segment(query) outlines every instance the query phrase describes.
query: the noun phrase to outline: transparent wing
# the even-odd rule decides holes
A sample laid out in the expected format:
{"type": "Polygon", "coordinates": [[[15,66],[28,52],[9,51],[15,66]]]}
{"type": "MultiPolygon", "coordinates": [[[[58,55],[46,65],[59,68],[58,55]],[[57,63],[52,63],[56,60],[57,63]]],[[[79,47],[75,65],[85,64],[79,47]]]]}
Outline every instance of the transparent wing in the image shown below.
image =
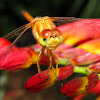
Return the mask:
{"type": "Polygon", "coordinates": [[[32,23],[27,23],[29,24],[26,24],[18,28],[7,34],[2,37],[3,38],[8,39],[8,40],[14,37],[14,36],[18,36],[24,29],[28,27],[29,28],[30,28],[32,23]]]}
{"type": "Polygon", "coordinates": [[[81,20],[82,18],[69,17],[50,17],[50,19],[56,23],[58,24],[56,25],[62,25],[63,24],[70,23],[81,20]]]}
{"type": "MultiPolygon", "coordinates": [[[[71,23],[75,21],[81,20],[82,18],[68,17],[50,17],[51,20],[55,22],[59,25],[67,23],[71,23]]],[[[18,28],[7,34],[2,37],[3,38],[8,39],[8,40],[14,37],[14,36],[18,36],[21,32],[22,31],[30,25],[33,23],[32,22],[27,24],[26,24],[18,28]]],[[[32,26],[30,26],[30,27],[31,27],[32,26]]]]}
{"type": "Polygon", "coordinates": [[[19,35],[17,37],[13,42],[8,48],[4,54],[0,57],[1,58],[7,54],[8,52],[19,39],[25,32],[25,31],[31,27],[32,25],[32,23],[28,23],[28,24],[22,26],[18,28],[4,36],[2,37],[5,38],[11,38],[15,36],[15,35],[19,35]],[[21,31],[21,32],[20,33],[20,31],[21,31]]]}

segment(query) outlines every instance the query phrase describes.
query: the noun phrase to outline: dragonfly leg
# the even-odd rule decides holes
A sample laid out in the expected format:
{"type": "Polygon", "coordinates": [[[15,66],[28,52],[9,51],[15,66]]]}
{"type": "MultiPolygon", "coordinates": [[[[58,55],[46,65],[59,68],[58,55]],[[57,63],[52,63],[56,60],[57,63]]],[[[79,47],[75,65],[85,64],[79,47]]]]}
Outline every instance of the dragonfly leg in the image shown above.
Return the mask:
{"type": "Polygon", "coordinates": [[[56,56],[51,52],[52,55],[55,60],[56,64],[56,71],[58,68],[58,60],[56,56]]]}
{"type": "Polygon", "coordinates": [[[49,72],[50,68],[54,67],[52,65],[52,58],[51,51],[47,49],[47,54],[49,58],[49,62],[50,62],[48,69],[48,79],[49,77],[49,72]]]}
{"type": "Polygon", "coordinates": [[[56,74],[55,72],[56,76],[56,80],[57,80],[57,76],[58,66],[58,60],[56,56],[51,52],[52,55],[55,60],[56,64],[56,74]]]}
{"type": "Polygon", "coordinates": [[[70,57],[59,47],[58,47],[61,52],[67,57],[68,61],[67,63],[72,64],[71,61],[70,57]]]}
{"type": "Polygon", "coordinates": [[[52,58],[51,51],[47,50],[47,54],[49,58],[50,63],[48,69],[49,71],[51,67],[52,69],[52,58]]]}
{"type": "Polygon", "coordinates": [[[40,67],[39,62],[43,53],[45,49],[45,47],[42,47],[41,51],[39,53],[37,60],[37,66],[40,79],[42,77],[40,75],[41,71],[40,67]]]}

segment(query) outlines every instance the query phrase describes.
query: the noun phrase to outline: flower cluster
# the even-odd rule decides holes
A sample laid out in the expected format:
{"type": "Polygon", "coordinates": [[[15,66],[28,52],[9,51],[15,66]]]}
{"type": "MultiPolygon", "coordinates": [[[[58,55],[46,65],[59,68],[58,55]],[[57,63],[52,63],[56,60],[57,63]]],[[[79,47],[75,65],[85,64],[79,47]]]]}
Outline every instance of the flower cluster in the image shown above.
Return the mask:
{"type": "MultiPolygon", "coordinates": [[[[58,48],[53,52],[58,59],[58,64],[64,65],[66,66],[57,69],[55,68],[48,70],[41,71],[40,75],[39,73],[38,73],[30,78],[26,83],[24,87],[30,92],[37,92],[45,89],[50,87],[56,83],[58,81],[63,80],[69,77],[75,73],[82,73],[86,75],[87,76],[77,78],[72,80],[67,83],[61,88],[61,92],[66,95],[72,97],[74,97],[84,93],[89,90],[93,88],[97,85],[99,79],[100,67],[100,29],[99,31],[100,23],[100,19],[84,19],[82,20],[67,24],[57,27],[63,34],[63,43],[58,47],[62,48],[63,52],[61,52],[58,48]]],[[[4,70],[11,70],[29,68],[32,64],[36,64],[37,62],[38,55],[41,48],[41,47],[38,43],[29,47],[25,47],[19,48],[15,46],[14,46],[8,50],[10,51],[7,51],[8,49],[11,44],[10,42],[3,38],[0,38],[0,68],[4,70]],[[5,55],[6,50],[7,52],[5,55]]],[[[48,56],[44,53],[41,58],[39,64],[48,65],[49,65],[49,60],[48,56]]],[[[55,63],[54,59],[53,58],[52,61],[54,65],[55,63]]]]}

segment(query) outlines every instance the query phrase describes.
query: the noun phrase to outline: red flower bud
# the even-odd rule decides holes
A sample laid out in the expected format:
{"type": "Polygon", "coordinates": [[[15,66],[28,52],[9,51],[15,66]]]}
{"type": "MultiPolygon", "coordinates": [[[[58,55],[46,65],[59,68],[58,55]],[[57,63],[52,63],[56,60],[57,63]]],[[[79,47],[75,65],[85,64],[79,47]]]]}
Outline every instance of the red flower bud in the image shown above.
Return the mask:
{"type": "Polygon", "coordinates": [[[56,80],[56,74],[55,70],[51,69],[53,70],[50,70],[49,72],[46,70],[41,72],[39,77],[39,73],[38,73],[29,79],[26,83],[24,87],[30,92],[37,92],[45,89],[50,87],[51,86],[55,84],[56,80]],[[40,79],[40,77],[41,77],[41,78],[40,79]]]}
{"type": "MultiPolygon", "coordinates": [[[[40,60],[39,63],[40,64],[45,65],[49,65],[50,63],[49,59],[47,55],[43,53],[43,55],[42,55],[40,60]]],[[[52,64],[56,63],[55,62],[55,61],[52,56],[52,64]]]]}
{"type": "MultiPolygon", "coordinates": [[[[0,47],[4,47],[4,46],[8,48],[11,44],[11,42],[3,38],[0,38],[0,47]]],[[[15,46],[14,46],[10,49],[15,50],[19,50],[19,48],[15,46]]],[[[0,48],[0,50],[1,50],[1,49],[0,48]]]]}
{"type": "Polygon", "coordinates": [[[88,91],[88,93],[96,94],[100,94],[100,80],[99,80],[96,86],[88,91]]]}
{"type": "Polygon", "coordinates": [[[38,54],[32,51],[14,51],[16,52],[12,52],[8,53],[2,57],[0,59],[0,65],[1,69],[6,70],[11,70],[15,69],[26,68],[30,67],[30,65],[36,63],[37,62],[37,58],[38,54]]]}
{"type": "Polygon", "coordinates": [[[92,73],[88,76],[87,77],[89,81],[87,86],[86,87],[87,90],[91,89],[97,85],[99,79],[97,74],[93,72],[94,73],[92,73]]]}
{"type": "MultiPolygon", "coordinates": [[[[18,51],[18,50],[21,50],[15,46],[14,46],[8,50],[9,47],[11,45],[11,42],[9,42],[8,40],[2,38],[0,38],[0,59],[2,58],[3,55],[6,56],[4,55],[6,51],[7,51],[7,53],[13,52],[13,51],[18,51]],[[8,50],[8,51],[7,50],[8,50]]],[[[1,61],[1,60],[0,60],[1,61]]]]}
{"type": "Polygon", "coordinates": [[[69,77],[73,74],[74,68],[74,66],[70,65],[68,65],[66,66],[58,69],[61,69],[59,71],[59,75],[58,73],[57,79],[58,81],[61,80],[65,79],[69,77]]]}
{"type": "Polygon", "coordinates": [[[94,87],[95,87],[98,82],[98,75],[95,73],[93,73],[88,76],[77,78],[67,83],[61,88],[61,92],[66,95],[70,97],[74,97],[84,93],[88,90],[94,87]]]}
{"type": "Polygon", "coordinates": [[[0,46],[10,46],[11,44],[12,43],[7,40],[3,38],[0,38],[0,46]]]}
{"type": "Polygon", "coordinates": [[[58,68],[58,70],[54,69],[50,69],[49,72],[47,70],[43,71],[40,73],[40,77],[39,78],[39,73],[38,73],[32,77],[26,82],[25,87],[29,92],[35,92],[43,90],[50,87],[55,84],[56,81],[62,80],[66,78],[67,78],[73,74],[73,68],[75,68],[71,65],[63,67],[62,68],[58,68]]]}
{"type": "Polygon", "coordinates": [[[93,88],[89,90],[85,93],[78,96],[73,99],[75,100],[82,100],[82,98],[88,94],[92,94],[99,95],[100,93],[100,80],[99,80],[96,86],[93,88]]]}

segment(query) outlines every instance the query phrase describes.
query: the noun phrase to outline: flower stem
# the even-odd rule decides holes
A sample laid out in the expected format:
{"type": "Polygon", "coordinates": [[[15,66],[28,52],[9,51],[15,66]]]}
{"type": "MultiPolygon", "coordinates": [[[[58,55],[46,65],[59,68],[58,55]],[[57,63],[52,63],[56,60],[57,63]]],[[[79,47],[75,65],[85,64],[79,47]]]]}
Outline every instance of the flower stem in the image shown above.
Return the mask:
{"type": "MultiPolygon", "coordinates": [[[[77,66],[73,65],[74,67],[74,73],[81,73],[87,75],[89,75],[93,72],[90,71],[88,66],[82,67],[84,66],[80,67],[82,66],[77,66]]],[[[63,65],[68,65],[68,62],[67,64],[68,60],[66,59],[58,59],[58,64],[63,65]]],[[[99,79],[100,81],[100,74],[98,74],[99,79]]]]}
{"type": "Polygon", "coordinates": [[[80,73],[88,75],[92,73],[88,71],[88,67],[82,67],[74,66],[74,72],[76,73],[80,73]]]}
{"type": "Polygon", "coordinates": [[[58,58],[58,64],[63,65],[69,65],[67,64],[68,60],[66,59],[64,59],[58,58]]]}
{"type": "Polygon", "coordinates": [[[99,79],[100,81],[100,74],[98,74],[99,79]]]}

